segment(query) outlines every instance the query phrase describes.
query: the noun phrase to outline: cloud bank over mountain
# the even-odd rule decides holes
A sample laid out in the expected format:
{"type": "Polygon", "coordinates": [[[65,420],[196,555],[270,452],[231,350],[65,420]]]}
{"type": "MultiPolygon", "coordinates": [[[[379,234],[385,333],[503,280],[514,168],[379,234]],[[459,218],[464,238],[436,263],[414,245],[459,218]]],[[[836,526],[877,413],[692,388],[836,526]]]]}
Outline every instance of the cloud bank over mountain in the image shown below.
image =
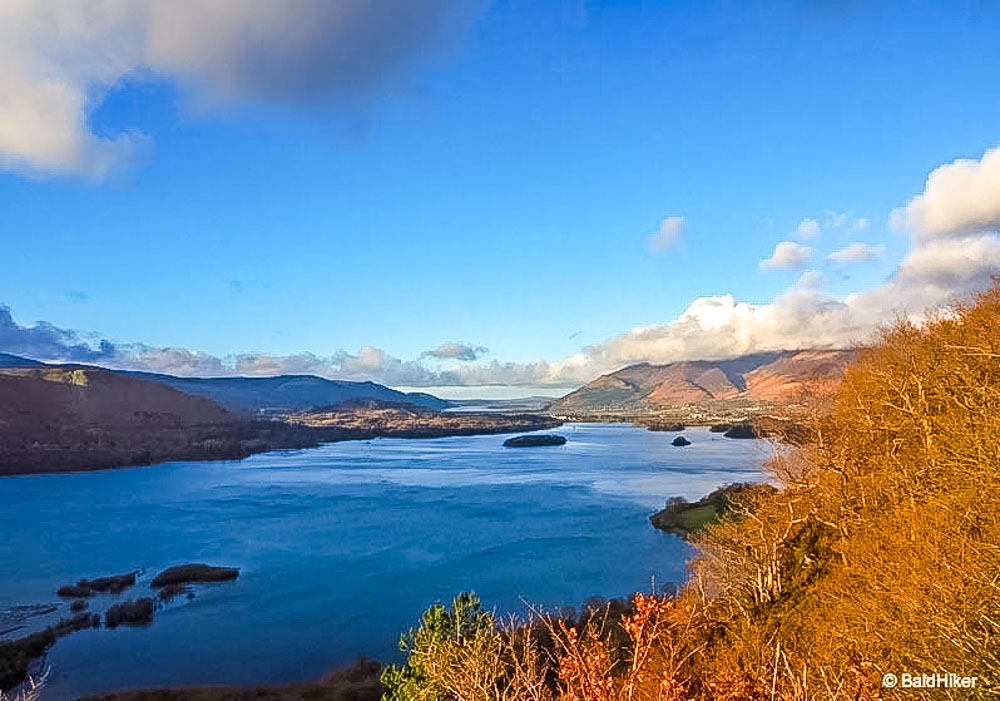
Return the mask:
{"type": "MultiPolygon", "coordinates": [[[[861,293],[838,299],[825,294],[813,285],[797,284],[768,304],[756,305],[736,300],[730,295],[696,298],[678,318],[665,324],[641,327],[587,348],[567,360],[552,366],[552,377],[584,379],[635,362],[666,362],[691,359],[721,359],[751,352],[805,348],[839,348],[866,341],[878,324],[900,317],[919,321],[926,310],[941,308],[990,285],[992,276],[1000,274],[1000,149],[993,149],[978,160],[961,159],[938,167],[928,176],[924,190],[892,215],[893,226],[910,237],[911,247],[895,272],[884,283],[861,293]]],[[[836,262],[850,262],[880,254],[883,249],[858,244],[830,254],[836,262]]],[[[777,246],[766,270],[805,263],[804,255],[791,255],[783,242],[777,246]]]]}
{"type": "MultiPolygon", "coordinates": [[[[369,380],[400,386],[550,385],[567,387],[589,381],[598,375],[637,362],[661,363],[696,359],[715,360],[756,352],[810,348],[842,348],[866,341],[878,325],[900,317],[919,321],[926,310],[940,309],[988,285],[1000,269],[1000,150],[991,150],[978,160],[958,160],[933,170],[922,192],[894,212],[891,221],[909,237],[910,248],[894,273],[881,284],[858,294],[837,298],[822,292],[822,274],[811,270],[768,304],[752,304],[728,294],[695,298],[678,318],[662,324],[639,327],[591,346],[563,360],[528,363],[479,362],[486,348],[461,343],[445,343],[413,360],[400,359],[379,348],[364,346],[354,353],[338,350],[327,356],[308,353],[290,355],[240,354],[222,358],[191,350],[116,344],[106,340],[90,344],[78,333],[42,322],[34,325],[17,324],[8,308],[0,306],[0,350],[37,359],[103,364],[110,367],[202,376],[307,373],[336,379],[369,380]]],[[[878,245],[853,244],[828,254],[836,263],[855,263],[884,252],[878,245]]]]}
{"type": "Polygon", "coordinates": [[[477,360],[485,354],[489,352],[488,349],[482,346],[475,346],[459,343],[443,343],[433,350],[429,350],[422,353],[421,357],[428,357],[440,360],[454,360],[467,362],[471,362],[477,360]]]}
{"type": "Polygon", "coordinates": [[[209,105],[248,101],[268,104],[335,103],[387,89],[405,78],[409,71],[459,34],[480,4],[478,0],[385,0],[375,3],[357,0],[119,0],[46,2],[7,0],[0,4],[0,168],[34,176],[57,174],[100,178],[128,164],[150,147],[148,137],[133,130],[114,134],[97,133],[89,122],[92,111],[122,82],[157,78],[171,80],[200,104],[209,105]]]}

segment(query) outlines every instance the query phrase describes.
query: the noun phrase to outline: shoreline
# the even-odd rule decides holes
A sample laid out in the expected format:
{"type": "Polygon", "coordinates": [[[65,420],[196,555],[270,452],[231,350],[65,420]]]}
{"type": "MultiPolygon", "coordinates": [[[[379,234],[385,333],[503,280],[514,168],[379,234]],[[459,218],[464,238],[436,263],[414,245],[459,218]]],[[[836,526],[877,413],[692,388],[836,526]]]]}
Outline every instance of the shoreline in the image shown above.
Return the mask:
{"type": "Polygon", "coordinates": [[[562,426],[564,421],[541,415],[492,413],[488,414],[456,414],[448,416],[480,418],[488,415],[491,425],[469,426],[436,426],[417,422],[408,426],[393,427],[375,426],[369,428],[331,425],[323,426],[279,421],[235,422],[214,427],[194,426],[188,430],[251,431],[255,426],[262,431],[276,431],[277,436],[236,438],[224,445],[214,445],[209,442],[223,440],[216,438],[202,439],[203,448],[187,445],[157,456],[142,456],[137,460],[126,459],[137,456],[109,455],[84,464],[69,462],[81,452],[69,446],[48,456],[49,460],[41,463],[24,462],[10,466],[0,458],[0,478],[79,473],[146,467],[176,462],[225,461],[239,461],[255,455],[278,451],[310,449],[333,443],[368,440],[378,438],[427,439],[463,436],[527,433],[562,426]],[[265,442],[267,438],[275,439],[273,443],[265,442]]]}
{"type": "MultiPolygon", "coordinates": [[[[458,432],[454,431],[434,431],[434,435],[427,435],[427,431],[423,427],[416,432],[420,435],[414,435],[413,431],[398,431],[379,429],[374,429],[367,431],[365,436],[361,436],[349,438],[343,436],[340,440],[328,442],[339,442],[363,439],[370,437],[401,438],[437,437],[442,433],[449,435],[494,435],[508,432],[498,427],[494,430],[467,430],[458,432]]],[[[258,687],[265,689],[269,695],[263,698],[284,698],[279,695],[271,695],[283,693],[284,688],[300,687],[306,682],[302,681],[296,681],[288,684],[281,683],[277,686],[258,687]]],[[[191,691],[196,691],[201,694],[201,687],[164,687],[164,691],[178,694],[174,696],[162,696],[162,698],[188,698],[182,694],[191,691]]],[[[102,690],[96,698],[123,699],[138,698],[102,690]]],[[[259,688],[253,685],[233,685],[227,688],[230,692],[237,691],[248,693],[259,688]]],[[[194,697],[209,699],[214,698],[210,695],[194,697]]],[[[613,426],[624,426],[620,423],[608,424],[609,428],[613,426]]],[[[631,426],[630,429],[642,430],[638,427],[631,426]]],[[[214,692],[214,687],[204,693],[214,692]]]]}

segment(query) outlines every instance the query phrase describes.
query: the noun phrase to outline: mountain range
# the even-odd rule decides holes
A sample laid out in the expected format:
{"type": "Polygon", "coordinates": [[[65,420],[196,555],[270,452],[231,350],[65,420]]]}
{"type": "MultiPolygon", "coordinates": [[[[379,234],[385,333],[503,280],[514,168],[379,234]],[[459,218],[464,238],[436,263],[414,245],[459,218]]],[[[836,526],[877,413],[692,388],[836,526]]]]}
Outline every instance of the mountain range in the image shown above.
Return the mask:
{"type": "Polygon", "coordinates": [[[449,402],[426,393],[404,393],[373,382],[357,382],[326,379],[310,375],[285,375],[269,377],[230,377],[208,378],[181,377],[152,373],[136,372],[126,374],[167,385],[182,392],[211,399],[230,411],[237,414],[258,413],[262,411],[291,412],[335,405],[351,400],[370,399],[382,402],[403,403],[440,411],[450,406],[449,402]]]}
{"type": "Polygon", "coordinates": [[[179,391],[168,385],[101,368],[87,366],[35,365],[0,367],[0,475],[64,471],[147,464],[161,461],[238,458],[268,449],[305,447],[319,444],[322,438],[304,428],[271,421],[239,420],[213,400],[179,391]]]}
{"type": "MultiPolygon", "coordinates": [[[[269,377],[226,377],[208,378],[184,377],[146,372],[111,370],[88,366],[49,364],[6,353],[0,353],[0,368],[28,367],[67,368],[71,367],[83,370],[96,370],[168,386],[183,393],[212,400],[229,412],[240,415],[257,414],[263,411],[294,412],[335,405],[354,399],[371,399],[383,402],[404,403],[439,411],[451,406],[450,402],[426,393],[404,393],[373,382],[357,382],[327,379],[309,375],[285,375],[269,377]]],[[[140,386],[134,383],[126,386],[140,386]]]]}
{"type": "Polygon", "coordinates": [[[0,476],[129,466],[180,460],[236,459],[267,450],[310,447],[332,441],[383,437],[414,438],[530,431],[559,425],[559,419],[539,414],[441,413],[450,403],[424,393],[403,393],[372,382],[333,381],[311,376],[282,376],[266,378],[188,378],[113,370],[87,365],[47,364],[3,353],[0,357],[0,476]]]}
{"type": "Polygon", "coordinates": [[[39,366],[44,364],[41,362],[6,353],[0,353],[0,367],[20,367],[39,366]]]}
{"type": "Polygon", "coordinates": [[[825,392],[835,388],[843,374],[845,366],[856,354],[851,350],[801,350],[754,354],[721,361],[688,361],[659,365],[644,363],[629,366],[602,376],[552,403],[547,411],[557,415],[592,412],[629,412],[699,404],[743,401],[783,403],[793,400],[804,391],[825,392]]]}

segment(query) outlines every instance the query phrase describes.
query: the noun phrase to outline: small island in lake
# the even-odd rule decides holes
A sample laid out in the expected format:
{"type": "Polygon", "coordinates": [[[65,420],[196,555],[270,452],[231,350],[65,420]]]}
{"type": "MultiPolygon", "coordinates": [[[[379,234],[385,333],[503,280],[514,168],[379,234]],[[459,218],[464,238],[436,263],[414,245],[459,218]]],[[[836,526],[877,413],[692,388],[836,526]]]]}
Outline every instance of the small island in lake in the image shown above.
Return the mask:
{"type": "Polygon", "coordinates": [[[230,581],[236,579],[239,575],[239,568],[211,566],[204,564],[188,564],[168,568],[156,576],[150,584],[151,588],[158,588],[173,585],[182,585],[192,583],[206,583],[230,581]]]}
{"type": "Polygon", "coordinates": [[[557,446],[564,445],[567,441],[565,437],[557,434],[539,434],[535,435],[527,435],[510,438],[504,441],[503,447],[528,447],[557,446]]]}

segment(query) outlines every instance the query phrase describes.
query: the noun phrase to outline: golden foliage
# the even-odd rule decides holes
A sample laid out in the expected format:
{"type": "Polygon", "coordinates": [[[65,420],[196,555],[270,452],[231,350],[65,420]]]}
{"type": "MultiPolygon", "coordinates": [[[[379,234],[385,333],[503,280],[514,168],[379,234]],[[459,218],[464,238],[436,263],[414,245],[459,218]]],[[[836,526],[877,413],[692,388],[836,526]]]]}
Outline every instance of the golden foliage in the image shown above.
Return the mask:
{"type": "Polygon", "coordinates": [[[634,612],[621,618],[621,627],[627,637],[623,645],[617,646],[608,631],[607,619],[599,623],[590,618],[581,632],[564,621],[550,622],[558,668],[560,698],[569,701],[681,701],[685,687],[680,676],[685,654],[681,647],[678,626],[689,620],[688,616],[678,614],[678,602],[669,598],[636,594],[632,601],[634,612]]]}
{"type": "Polygon", "coordinates": [[[706,650],[700,665],[720,678],[737,679],[743,675],[792,698],[877,698],[883,673],[952,673],[980,677],[977,690],[906,690],[907,698],[991,698],[990,680],[1000,682],[1000,418],[1000,290],[995,289],[920,327],[902,322],[884,331],[878,344],[862,351],[849,369],[830,413],[816,422],[813,443],[783,454],[771,465],[785,489],[712,529],[702,538],[686,595],[705,607],[720,632],[716,644],[706,650]]]}
{"type": "Polygon", "coordinates": [[[591,616],[574,621],[551,616],[477,629],[475,633],[443,644],[431,669],[438,699],[528,701],[876,701],[884,699],[983,699],[1000,697],[1000,289],[996,288],[919,327],[903,322],[884,330],[878,343],[860,351],[835,397],[821,397],[805,442],[780,447],[771,467],[782,488],[775,493],[752,492],[726,516],[696,539],[690,579],[677,598],[634,595],[629,612],[617,618],[591,616]],[[973,689],[882,689],[882,676],[903,673],[978,676],[973,689]]]}

